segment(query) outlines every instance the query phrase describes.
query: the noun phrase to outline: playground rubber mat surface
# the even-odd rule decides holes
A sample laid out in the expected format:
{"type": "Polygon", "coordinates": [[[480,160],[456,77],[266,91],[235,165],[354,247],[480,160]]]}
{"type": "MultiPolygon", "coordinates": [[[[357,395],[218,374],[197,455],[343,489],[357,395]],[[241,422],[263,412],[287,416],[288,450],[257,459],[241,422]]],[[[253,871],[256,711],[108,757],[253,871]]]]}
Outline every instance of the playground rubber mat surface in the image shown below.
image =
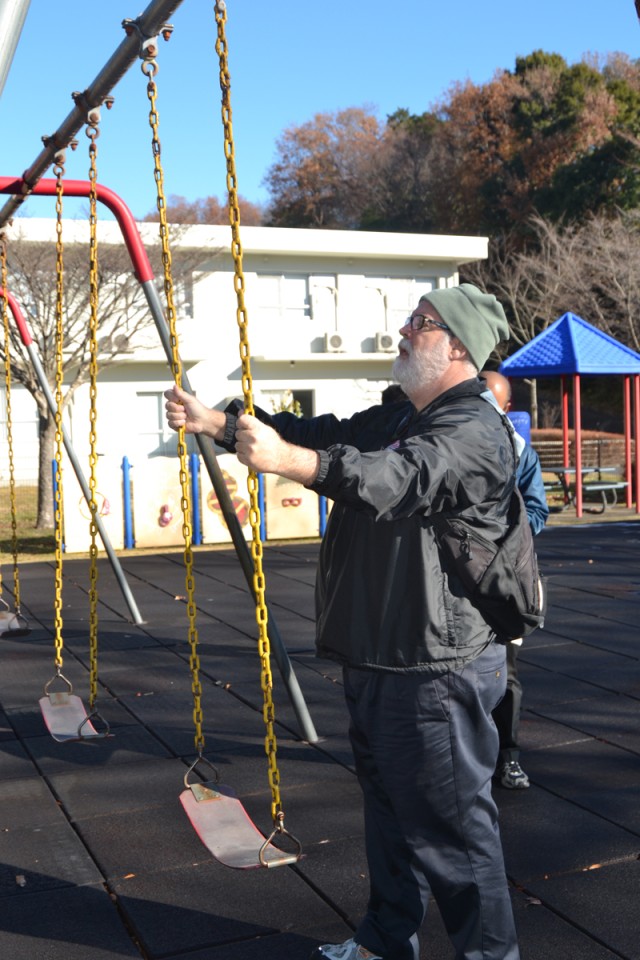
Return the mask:
{"type": "MultiPolygon", "coordinates": [[[[269,615],[282,639],[302,700],[289,697],[277,658],[271,657],[279,787],[286,828],[302,845],[303,859],[274,869],[232,869],[218,862],[197,836],[180,802],[185,775],[196,757],[192,666],[182,554],[120,555],[123,570],[144,622],[135,625],[120,587],[106,559],[98,563],[98,711],[110,735],[59,743],[48,733],[38,702],[54,673],[54,567],[49,560],[20,566],[22,607],[31,631],[24,637],[0,637],[0,957],[16,960],[305,960],[317,943],[347,940],[364,909],[368,890],[360,796],[349,745],[340,668],[314,657],[313,585],[319,544],[289,542],[263,548],[269,615]]],[[[524,690],[521,763],[532,781],[529,790],[494,789],[523,960],[637,960],[640,956],[640,636],[640,522],[551,525],[536,541],[543,571],[550,581],[547,625],[525,641],[517,661],[524,690]]],[[[234,549],[197,550],[194,555],[203,754],[237,796],[257,830],[268,836],[273,827],[255,610],[234,549]]],[[[90,690],[89,561],[66,557],[62,605],[63,673],[86,706],[90,690]]],[[[422,936],[422,957],[437,960],[454,958],[435,904],[431,903],[422,936]]],[[[11,601],[9,574],[5,567],[5,597],[11,601]]]]}

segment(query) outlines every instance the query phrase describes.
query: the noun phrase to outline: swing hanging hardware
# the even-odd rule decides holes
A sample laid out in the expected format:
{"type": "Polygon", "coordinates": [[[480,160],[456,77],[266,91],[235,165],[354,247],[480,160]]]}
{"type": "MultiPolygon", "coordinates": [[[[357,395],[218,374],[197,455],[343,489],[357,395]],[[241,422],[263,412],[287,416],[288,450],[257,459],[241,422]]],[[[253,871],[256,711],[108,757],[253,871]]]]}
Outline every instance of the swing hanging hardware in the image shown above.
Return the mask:
{"type": "MultiPolygon", "coordinates": [[[[79,696],[73,694],[73,685],[62,672],[64,647],[62,610],[63,546],[62,448],[63,444],[62,409],[63,405],[64,283],[62,224],[64,186],[63,177],[64,148],[58,150],[56,156],[56,274],[55,347],[56,370],[55,383],[55,525],[55,571],[54,616],[55,674],[44,687],[44,693],[39,702],[45,724],[53,739],[60,743],[110,737],[110,726],[95,707],[97,697],[98,621],[97,608],[96,483],[97,441],[96,434],[98,276],[96,198],[97,170],[96,166],[99,108],[94,106],[87,110],[87,135],[91,141],[89,149],[90,167],[90,289],[89,293],[90,403],[89,458],[91,469],[88,500],[91,517],[89,614],[90,688],[88,712],[79,696]],[[62,690],[52,688],[62,685],[62,690]]],[[[73,94],[77,104],[87,108],[86,94],[73,94]]]]}
{"type": "Polygon", "coordinates": [[[168,42],[174,30],[173,24],[168,23],[162,24],[157,35],[147,35],[143,33],[140,27],[139,20],[127,19],[122,20],[122,26],[128,36],[137,35],[139,42],[139,47],[138,54],[139,58],[145,61],[153,60],[158,55],[159,43],[159,37],[161,36],[165,42],[168,42]]]}
{"type": "Polygon", "coordinates": [[[0,609],[0,637],[11,636],[24,636],[30,633],[26,619],[21,615],[21,590],[18,555],[18,514],[17,507],[12,406],[12,395],[11,336],[9,326],[7,296],[8,274],[6,238],[4,232],[0,238],[0,287],[3,294],[0,298],[0,310],[2,321],[4,353],[4,368],[6,420],[6,434],[8,461],[10,512],[11,526],[11,548],[13,563],[13,612],[2,596],[3,588],[2,571],[0,567],[0,603],[4,609],[0,609]]]}
{"type": "Polygon", "coordinates": [[[58,147],[55,137],[47,136],[41,138],[46,147],[57,147],[53,156],[52,167],[52,172],[56,178],[63,177],[65,172],[67,148],[69,148],[74,152],[78,146],[78,140],[74,137],[64,146],[58,147]]]}
{"type": "MultiPolygon", "coordinates": [[[[240,829],[240,814],[236,814],[229,826],[229,838],[236,831],[237,848],[231,858],[217,857],[232,866],[240,865],[237,861],[246,853],[246,862],[241,865],[270,867],[296,863],[302,856],[302,846],[284,827],[284,813],[281,802],[275,726],[275,712],[272,695],[273,685],[270,663],[270,644],[268,632],[268,613],[265,594],[265,580],[262,563],[262,549],[257,475],[251,470],[247,480],[251,507],[250,520],[252,531],[251,552],[254,564],[253,588],[256,618],[259,633],[258,646],[261,668],[261,685],[263,693],[263,716],[265,727],[265,750],[268,760],[268,777],[271,790],[271,810],[274,830],[259,846],[257,860],[249,861],[251,846],[259,832],[243,811],[247,823],[240,829]],[[286,854],[272,844],[276,836],[287,837],[294,843],[294,854],[286,854]]],[[[240,215],[235,162],[235,149],[232,125],[231,86],[228,65],[228,46],[225,27],[227,16],[225,0],[215,0],[216,40],[215,47],[219,60],[219,79],[222,96],[221,113],[224,136],[224,151],[226,162],[229,218],[232,236],[231,250],[234,263],[234,286],[237,304],[236,317],[239,335],[239,350],[241,362],[244,409],[251,414],[254,410],[250,352],[240,229],[240,215]]]]}
{"type": "MultiPolygon", "coordinates": [[[[275,737],[266,607],[261,559],[262,546],[259,537],[259,513],[256,482],[251,490],[253,523],[254,593],[257,599],[256,619],[260,630],[261,680],[264,697],[265,749],[269,759],[269,782],[271,787],[273,832],[267,837],[255,826],[232,787],[219,782],[218,770],[203,756],[204,744],[202,698],[192,542],[192,515],[186,458],[185,432],[183,427],[178,433],[177,445],[183,526],[185,583],[189,624],[188,638],[193,704],[194,740],[198,757],[186,772],[180,802],[199,838],[215,858],[226,866],[238,869],[250,869],[294,864],[302,857],[301,844],[284,829],[284,817],[281,809],[275,737]],[[215,779],[191,783],[189,778],[202,759],[213,770],[215,779]],[[281,850],[272,843],[279,836],[290,839],[296,848],[293,854],[281,850]]],[[[154,78],[158,68],[154,58],[158,46],[141,37],[142,72],[147,78],[147,92],[152,143],[166,303],[166,324],[171,346],[170,365],[176,384],[182,384],[182,366],[179,354],[171,254],[156,100],[157,90],[154,78]]],[[[250,370],[243,364],[245,403],[253,413],[250,370]]],[[[225,113],[225,153],[233,148],[229,108],[225,113]]],[[[244,355],[249,356],[244,307],[241,326],[244,355]]],[[[130,36],[141,31],[136,21],[124,21],[123,25],[130,36]]],[[[226,51],[223,26],[219,24],[217,50],[226,51]]],[[[238,200],[234,194],[232,224],[239,225],[238,200]]],[[[228,168],[227,180],[230,191],[235,184],[235,172],[228,168]]],[[[237,252],[241,249],[238,235],[234,233],[233,248],[237,252]]],[[[243,286],[244,280],[240,266],[238,283],[243,286]]],[[[228,97],[229,81],[221,87],[228,97]]],[[[220,73],[229,78],[226,66],[220,73]]],[[[215,9],[219,17],[220,3],[215,9]]]]}
{"type": "Polygon", "coordinates": [[[110,94],[104,95],[98,103],[90,103],[87,95],[88,91],[80,92],[75,90],[72,94],[72,98],[77,108],[83,111],[86,117],[86,123],[91,127],[98,127],[101,118],[100,113],[101,106],[105,106],[107,110],[111,110],[115,102],[114,96],[110,94]]]}
{"type": "Polygon", "coordinates": [[[103,717],[97,709],[86,716],[78,726],[78,739],[106,739],[111,737],[110,726],[109,722],[103,717]],[[87,732],[83,732],[85,727],[87,732]]]}
{"type": "Polygon", "coordinates": [[[220,780],[219,772],[213,763],[200,754],[187,770],[183,779],[184,785],[187,790],[190,790],[197,802],[208,800],[220,799],[221,795],[216,788],[220,780]],[[189,782],[189,776],[196,768],[200,763],[204,763],[213,771],[214,779],[208,781],[192,783],[189,782]]]}
{"type": "Polygon", "coordinates": [[[64,152],[69,146],[73,152],[75,151],[78,145],[78,140],[74,137],[69,140],[65,143],[60,143],[56,135],[42,135],[41,140],[46,147],[54,148],[60,153],[64,152]]]}
{"type": "Polygon", "coordinates": [[[44,695],[49,697],[54,705],[59,705],[66,702],[73,691],[73,686],[71,682],[62,672],[59,666],[51,679],[44,685],[44,695]],[[67,688],[60,691],[52,691],[51,688],[56,681],[61,681],[67,688]]]}
{"type": "Polygon", "coordinates": [[[274,829],[266,839],[258,853],[258,858],[261,866],[268,868],[289,865],[293,865],[303,858],[302,847],[301,842],[284,827],[284,814],[282,810],[278,812],[274,829]],[[294,844],[294,852],[289,854],[274,845],[273,840],[277,838],[286,838],[294,844]],[[278,857],[269,859],[268,853],[276,850],[283,855],[278,857]]]}

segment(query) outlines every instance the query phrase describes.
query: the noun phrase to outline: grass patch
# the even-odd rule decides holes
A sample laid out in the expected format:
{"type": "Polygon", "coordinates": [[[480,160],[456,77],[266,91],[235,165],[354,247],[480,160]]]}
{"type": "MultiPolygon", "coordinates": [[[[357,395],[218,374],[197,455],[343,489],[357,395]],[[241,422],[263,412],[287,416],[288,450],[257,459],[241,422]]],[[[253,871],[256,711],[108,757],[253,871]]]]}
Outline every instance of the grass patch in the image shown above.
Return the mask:
{"type": "MultiPolygon", "coordinates": [[[[38,559],[55,554],[55,540],[53,530],[35,529],[37,517],[37,485],[17,485],[15,489],[16,513],[16,527],[18,560],[38,559]]],[[[0,487],[0,563],[5,564],[13,560],[12,525],[12,515],[9,485],[0,487]]]]}

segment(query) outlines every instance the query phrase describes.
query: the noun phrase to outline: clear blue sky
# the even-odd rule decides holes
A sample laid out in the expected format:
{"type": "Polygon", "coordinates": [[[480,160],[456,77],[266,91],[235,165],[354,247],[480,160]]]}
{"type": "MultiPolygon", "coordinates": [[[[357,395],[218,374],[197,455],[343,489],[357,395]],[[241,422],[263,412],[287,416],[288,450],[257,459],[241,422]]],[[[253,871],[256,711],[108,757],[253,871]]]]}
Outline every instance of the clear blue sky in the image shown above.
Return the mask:
{"type": "MultiPolygon", "coordinates": [[[[455,81],[487,82],[497,69],[514,67],[515,57],[539,48],[561,54],[572,64],[588,52],[603,54],[618,50],[640,58],[640,28],[632,0],[539,0],[533,4],[508,0],[437,2],[429,0],[344,0],[336,4],[293,0],[227,0],[229,57],[239,193],[251,201],[264,203],[269,197],[262,181],[275,156],[275,142],[286,127],[310,120],[315,113],[355,106],[372,106],[382,119],[401,106],[417,114],[431,107],[455,81]]],[[[123,39],[121,19],[138,16],[145,6],[131,7],[131,0],[33,0],[0,104],[1,176],[20,175],[42,151],[41,136],[55,132],[73,108],[71,91],[87,89],[123,39]]],[[[160,44],[157,86],[166,192],[193,200],[210,195],[225,197],[225,173],[212,0],[184,0],[171,19],[176,29],[170,42],[160,44]]],[[[119,193],[137,217],[156,207],[145,79],[136,63],[114,89],[115,107],[103,115],[98,157],[99,181],[119,193]]],[[[88,178],[87,138],[81,134],[79,151],[68,155],[67,176],[78,179],[88,178]]],[[[22,208],[28,216],[51,216],[47,201],[33,197],[22,208]]]]}

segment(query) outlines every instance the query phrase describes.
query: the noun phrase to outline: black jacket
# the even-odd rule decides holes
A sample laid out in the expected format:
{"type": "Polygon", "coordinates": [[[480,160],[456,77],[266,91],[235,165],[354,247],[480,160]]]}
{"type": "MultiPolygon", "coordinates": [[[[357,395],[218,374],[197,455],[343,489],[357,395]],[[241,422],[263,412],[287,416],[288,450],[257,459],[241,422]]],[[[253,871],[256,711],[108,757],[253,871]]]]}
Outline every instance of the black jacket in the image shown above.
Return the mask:
{"type": "Polygon", "coordinates": [[[400,671],[419,670],[442,673],[475,658],[494,637],[483,618],[467,599],[455,574],[444,569],[430,516],[437,511],[471,514],[486,537],[497,540],[506,530],[505,516],[514,482],[515,465],[512,444],[496,410],[479,395],[487,388],[476,378],[448,390],[419,413],[409,401],[377,406],[342,421],[330,414],[305,421],[286,413],[260,416],[289,442],[320,451],[320,470],[312,489],[334,501],[321,548],[316,586],[317,654],[354,667],[400,671]]]}

